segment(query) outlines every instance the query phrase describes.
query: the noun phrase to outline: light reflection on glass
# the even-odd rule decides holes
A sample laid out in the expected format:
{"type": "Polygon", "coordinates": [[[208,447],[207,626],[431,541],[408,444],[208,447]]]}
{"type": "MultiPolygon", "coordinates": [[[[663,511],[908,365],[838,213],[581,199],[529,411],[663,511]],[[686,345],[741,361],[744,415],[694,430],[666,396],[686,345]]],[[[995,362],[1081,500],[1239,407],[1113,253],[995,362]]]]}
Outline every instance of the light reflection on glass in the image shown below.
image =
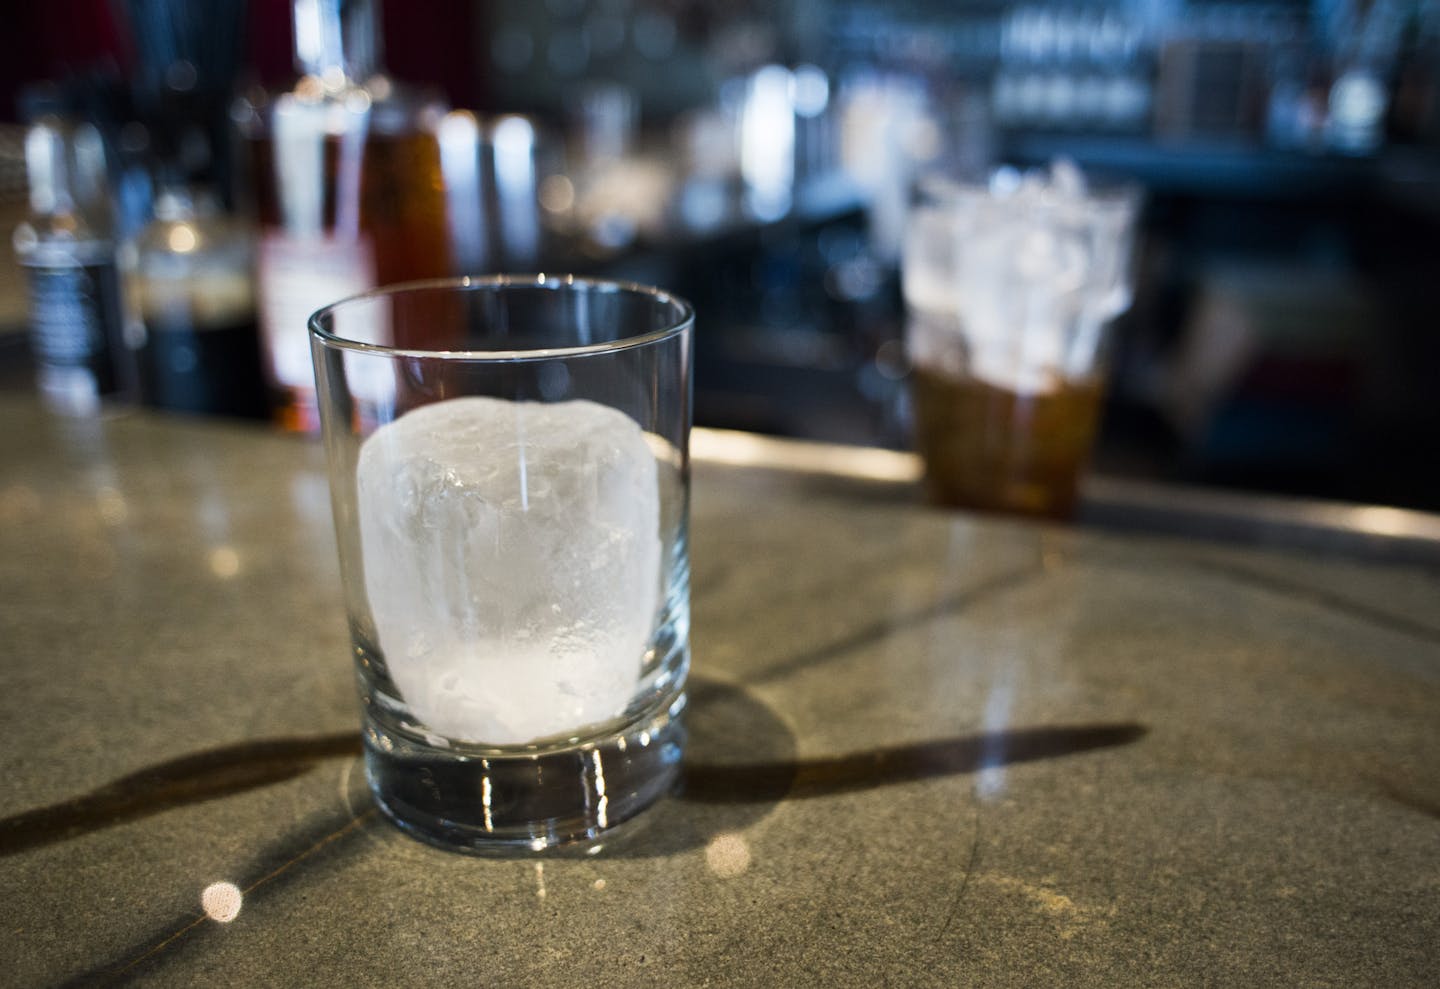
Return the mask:
{"type": "Polygon", "coordinates": [[[542,207],[552,213],[565,213],[571,209],[575,201],[574,183],[567,177],[562,175],[553,175],[548,177],[540,184],[539,197],[542,207]]]}
{"type": "Polygon", "coordinates": [[[189,253],[195,249],[198,243],[198,239],[193,228],[184,224],[178,224],[170,229],[167,236],[168,245],[173,252],[182,254],[189,253]]]}
{"type": "Polygon", "coordinates": [[[491,131],[494,177],[498,202],[498,218],[500,234],[507,255],[517,260],[535,257],[538,253],[540,236],[539,217],[535,207],[537,200],[537,180],[535,156],[537,135],[533,124],[524,116],[506,115],[496,120],[491,131]]]}
{"type": "Polygon", "coordinates": [[[789,210],[794,172],[794,144],[795,126],[791,72],[782,66],[770,65],[758,70],[750,80],[740,124],[740,156],[741,172],[748,190],[747,199],[753,211],[762,220],[775,220],[789,210]]]}
{"type": "Polygon", "coordinates": [[[599,799],[596,811],[596,820],[599,827],[603,829],[608,826],[608,799],[601,755],[600,751],[593,751],[592,756],[592,761],[595,783],[595,789],[599,799]]]}
{"type": "Polygon", "coordinates": [[[325,36],[327,27],[334,31],[337,27],[333,19],[327,20],[321,13],[318,0],[296,0],[293,23],[294,37],[294,48],[299,60],[305,65],[314,65],[322,60],[327,40],[325,36]]]}
{"type": "Polygon", "coordinates": [[[809,118],[817,117],[824,112],[828,105],[830,92],[828,78],[823,70],[817,66],[807,64],[796,67],[791,82],[791,96],[796,114],[809,118]]]}
{"type": "MultiPolygon", "coordinates": [[[[274,116],[276,187],[283,191],[280,204],[284,228],[295,236],[315,236],[322,229],[324,164],[323,121],[315,106],[287,94],[276,100],[274,116]]],[[[317,79],[312,83],[317,95],[323,88],[317,79]]],[[[306,95],[298,83],[295,93],[306,95]]]]}
{"type": "Polygon", "coordinates": [[[745,840],[738,834],[726,832],[716,835],[707,845],[705,854],[708,868],[718,877],[724,879],[737,877],[746,871],[751,863],[751,853],[745,840]]]}
{"type": "Polygon", "coordinates": [[[448,217],[456,268],[465,271],[482,271],[486,267],[485,214],[480,164],[481,130],[479,119],[469,111],[457,110],[445,114],[437,129],[447,204],[448,217]]]}
{"type": "MultiPolygon", "coordinates": [[[[306,75],[298,79],[293,89],[294,94],[302,100],[309,102],[316,102],[324,96],[324,84],[318,76],[306,75]]],[[[277,102],[277,107],[288,100],[288,93],[277,102]]]]}
{"type": "Polygon", "coordinates": [[[206,915],[211,919],[221,923],[229,923],[237,917],[242,908],[243,894],[235,884],[225,881],[212,883],[203,889],[201,896],[201,905],[206,915]]]}

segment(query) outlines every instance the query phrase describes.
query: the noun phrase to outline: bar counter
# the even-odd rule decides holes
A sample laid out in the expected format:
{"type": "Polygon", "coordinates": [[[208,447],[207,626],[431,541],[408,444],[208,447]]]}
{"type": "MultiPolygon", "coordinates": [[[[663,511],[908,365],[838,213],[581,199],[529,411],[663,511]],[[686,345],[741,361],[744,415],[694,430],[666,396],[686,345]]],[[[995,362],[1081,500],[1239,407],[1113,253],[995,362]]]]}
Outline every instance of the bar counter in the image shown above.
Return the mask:
{"type": "Polygon", "coordinates": [[[981,518],[922,507],[912,484],[814,468],[742,465],[722,436],[697,435],[693,511],[693,661],[683,788],[597,846],[542,857],[486,859],[441,852],[404,837],[371,808],[358,759],[357,711],[320,445],[253,427],[134,413],[94,422],[48,418],[25,396],[0,399],[0,638],[4,639],[0,883],[6,905],[0,983],[307,986],[1433,986],[1440,957],[1440,569],[1424,562],[1380,563],[1343,555],[981,518]]]}

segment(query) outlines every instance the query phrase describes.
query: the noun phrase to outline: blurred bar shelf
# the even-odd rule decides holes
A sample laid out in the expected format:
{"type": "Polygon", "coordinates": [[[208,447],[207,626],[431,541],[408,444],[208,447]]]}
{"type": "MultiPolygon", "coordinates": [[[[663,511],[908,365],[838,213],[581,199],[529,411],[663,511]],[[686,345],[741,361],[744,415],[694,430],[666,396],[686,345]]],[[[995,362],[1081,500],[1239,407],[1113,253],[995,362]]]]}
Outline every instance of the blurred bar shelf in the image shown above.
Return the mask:
{"type": "MultiPolygon", "coordinates": [[[[1083,481],[1079,525],[1117,533],[1150,534],[1320,554],[1376,562],[1417,564],[1440,569],[1440,514],[1376,505],[1349,504],[1335,501],[1229,491],[1095,474],[1083,481]]],[[[916,502],[923,465],[917,454],[879,448],[794,440],[726,430],[696,428],[692,441],[692,457],[703,463],[788,472],[871,486],[900,503],[916,502]]]]}
{"type": "Polygon", "coordinates": [[[1069,157],[1082,167],[1102,175],[1119,176],[1140,183],[1154,193],[1220,196],[1284,201],[1322,197],[1383,194],[1393,186],[1420,183],[1440,190],[1440,165],[1434,154],[1390,147],[1370,157],[1277,150],[1244,140],[1188,140],[1169,143],[1151,138],[1111,138],[1068,135],[1026,135],[1009,137],[1003,144],[1006,157],[1026,165],[1040,165],[1060,156],[1069,157]]]}

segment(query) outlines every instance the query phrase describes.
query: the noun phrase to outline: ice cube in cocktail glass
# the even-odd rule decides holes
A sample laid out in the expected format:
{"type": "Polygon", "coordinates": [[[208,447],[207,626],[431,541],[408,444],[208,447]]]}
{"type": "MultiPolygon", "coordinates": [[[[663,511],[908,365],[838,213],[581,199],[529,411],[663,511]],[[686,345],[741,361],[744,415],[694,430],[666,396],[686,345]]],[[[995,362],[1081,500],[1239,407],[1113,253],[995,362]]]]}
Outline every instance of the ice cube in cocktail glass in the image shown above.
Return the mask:
{"type": "Polygon", "coordinates": [[[431,843],[473,851],[540,848],[593,837],[642,810],[665,792],[678,770],[688,655],[688,455],[691,309],[685,302],[652,288],[565,276],[519,276],[420,283],[370,292],[319,311],[310,323],[342,573],[361,696],[366,769],[377,804],[400,827],[431,843]]]}

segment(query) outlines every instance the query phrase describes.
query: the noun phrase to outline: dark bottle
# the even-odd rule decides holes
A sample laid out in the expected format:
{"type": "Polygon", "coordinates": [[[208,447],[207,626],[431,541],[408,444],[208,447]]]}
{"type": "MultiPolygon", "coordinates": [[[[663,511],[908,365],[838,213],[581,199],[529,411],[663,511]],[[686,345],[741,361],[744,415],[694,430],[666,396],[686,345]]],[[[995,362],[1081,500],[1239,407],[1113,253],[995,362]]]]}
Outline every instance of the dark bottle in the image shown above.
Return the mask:
{"type": "Polygon", "coordinates": [[[128,283],[132,309],[139,322],[130,337],[135,351],[141,398],[148,405],[184,412],[260,417],[268,413],[257,325],[253,273],[253,242],[246,229],[221,212],[213,197],[201,191],[173,188],[160,192],[155,201],[155,218],[134,240],[128,283]]]}
{"type": "Polygon", "coordinates": [[[72,416],[98,413],[102,397],[126,397],[132,388],[123,341],[123,321],[103,145],[98,131],[89,124],[71,122],[55,114],[43,113],[34,120],[25,138],[31,212],[14,233],[13,244],[27,280],[32,349],[41,396],[52,409],[72,416]]]}

